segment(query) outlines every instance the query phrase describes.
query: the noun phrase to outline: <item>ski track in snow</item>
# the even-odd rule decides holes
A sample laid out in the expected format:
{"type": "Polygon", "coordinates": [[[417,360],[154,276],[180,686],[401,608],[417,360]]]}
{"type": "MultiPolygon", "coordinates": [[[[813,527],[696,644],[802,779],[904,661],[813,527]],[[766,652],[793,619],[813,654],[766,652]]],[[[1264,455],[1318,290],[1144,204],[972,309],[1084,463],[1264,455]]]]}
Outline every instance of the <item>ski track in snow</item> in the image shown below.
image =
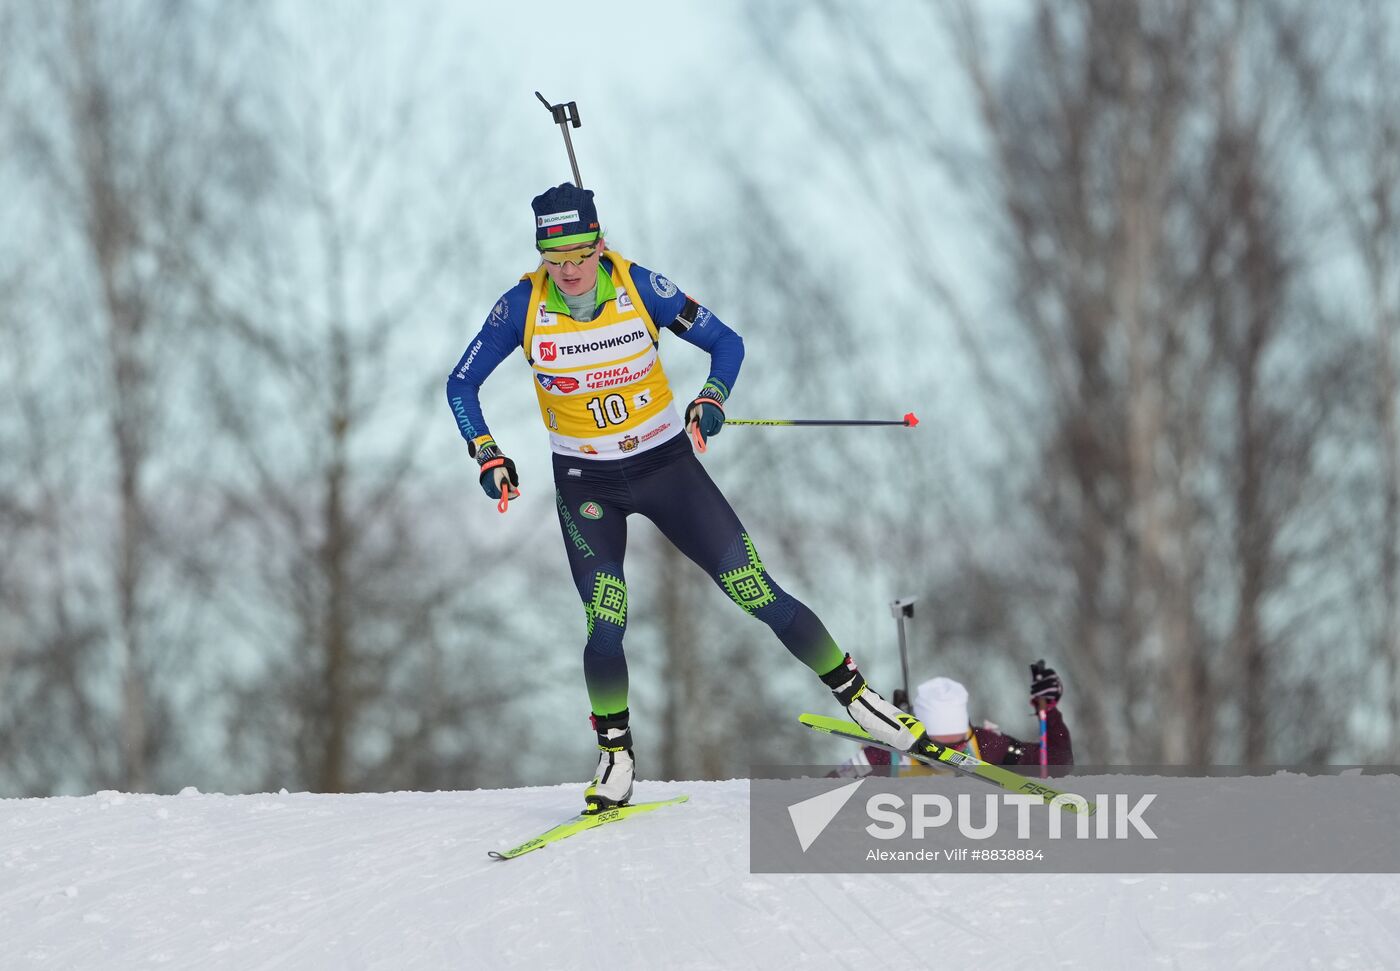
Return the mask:
{"type": "Polygon", "coordinates": [[[512,861],[491,861],[485,851],[506,848],[568,817],[581,800],[579,785],[521,790],[328,796],[307,794],[141,796],[107,793],[81,798],[0,801],[0,968],[454,969],[469,966],[537,968],[870,969],[874,960],[902,969],[1066,967],[1371,969],[1396,966],[1400,942],[1400,875],[1076,875],[1032,874],[769,875],[748,872],[748,783],[639,783],[638,800],[690,793],[690,802],[587,832],[512,861]]]}

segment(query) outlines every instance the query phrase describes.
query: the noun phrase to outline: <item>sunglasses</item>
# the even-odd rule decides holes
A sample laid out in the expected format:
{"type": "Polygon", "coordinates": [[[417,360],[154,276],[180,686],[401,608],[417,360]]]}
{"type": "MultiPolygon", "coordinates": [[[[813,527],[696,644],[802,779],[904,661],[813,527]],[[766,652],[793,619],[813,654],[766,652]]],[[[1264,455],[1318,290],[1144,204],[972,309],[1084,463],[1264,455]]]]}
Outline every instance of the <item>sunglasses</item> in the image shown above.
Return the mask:
{"type": "Polygon", "coordinates": [[[596,243],[585,248],[562,251],[552,250],[541,250],[540,255],[543,260],[556,265],[565,264],[580,265],[596,254],[596,243]]]}

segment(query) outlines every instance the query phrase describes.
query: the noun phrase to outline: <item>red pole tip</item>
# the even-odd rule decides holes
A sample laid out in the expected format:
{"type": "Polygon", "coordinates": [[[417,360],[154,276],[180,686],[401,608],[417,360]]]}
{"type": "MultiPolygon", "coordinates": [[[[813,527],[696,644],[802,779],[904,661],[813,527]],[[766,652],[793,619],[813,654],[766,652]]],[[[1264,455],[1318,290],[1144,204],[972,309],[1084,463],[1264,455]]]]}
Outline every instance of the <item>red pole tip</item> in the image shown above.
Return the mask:
{"type": "Polygon", "coordinates": [[[919,422],[913,411],[904,415],[904,424],[909,427],[917,426],[919,422]]]}

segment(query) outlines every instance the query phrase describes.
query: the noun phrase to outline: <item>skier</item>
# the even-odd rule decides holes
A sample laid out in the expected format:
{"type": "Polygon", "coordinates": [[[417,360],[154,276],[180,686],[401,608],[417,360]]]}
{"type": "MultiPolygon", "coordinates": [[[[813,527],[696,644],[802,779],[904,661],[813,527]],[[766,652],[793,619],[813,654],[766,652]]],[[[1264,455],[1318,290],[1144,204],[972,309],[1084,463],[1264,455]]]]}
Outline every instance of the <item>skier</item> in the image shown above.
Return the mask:
{"type": "MultiPolygon", "coordinates": [[[[969,693],[961,683],[945,677],[935,677],[921,684],[914,695],[913,713],[934,741],[987,762],[1000,765],[1039,765],[1039,742],[1025,742],[1003,733],[994,724],[988,723],[978,729],[971,726],[968,711],[969,693]]],[[[1033,707],[1046,709],[1048,764],[1056,766],[1072,766],[1074,762],[1070,733],[1058,705],[1063,693],[1062,680],[1052,668],[1040,665],[1032,676],[1030,699],[1033,707]]],[[[874,772],[880,774],[918,775],[936,771],[920,763],[902,766],[893,765],[890,752],[866,745],[833,774],[856,778],[874,772]]]]}
{"type": "Polygon", "coordinates": [[[479,386],[502,361],[520,347],[535,379],[535,390],[552,449],[555,505],[574,582],[584,605],[588,630],[582,659],[600,760],[585,793],[586,813],[628,803],[636,766],[628,710],[628,677],[623,645],[629,603],[623,566],[627,516],[637,512],[651,520],[668,540],[709,575],[741,609],[767,624],[792,654],[817,674],[854,721],[874,737],[903,751],[932,751],[921,723],[880,697],[810,609],[779,586],[762,563],[753,540],[692,451],[720,433],[744,353],[741,337],[667,278],[607,249],[591,192],[566,182],[532,199],[539,266],[498,300],[447,381],[447,398],[479,469],[480,488],[502,508],[519,494],[516,466],[492,437],[479,405],[479,386]],[[711,355],[710,377],[685,407],[683,425],[658,353],[662,328],[711,355]]]}

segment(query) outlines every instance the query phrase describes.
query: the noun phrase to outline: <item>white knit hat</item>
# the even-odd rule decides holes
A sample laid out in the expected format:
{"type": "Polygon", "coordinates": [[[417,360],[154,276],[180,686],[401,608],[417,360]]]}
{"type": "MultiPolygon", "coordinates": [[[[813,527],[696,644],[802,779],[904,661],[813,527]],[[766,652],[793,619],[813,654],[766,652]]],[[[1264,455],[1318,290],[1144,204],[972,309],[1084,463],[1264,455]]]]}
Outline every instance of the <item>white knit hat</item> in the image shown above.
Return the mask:
{"type": "Polygon", "coordinates": [[[968,692],[963,685],[949,678],[937,677],[920,684],[913,702],[913,713],[922,722],[929,736],[954,735],[964,735],[968,730],[970,722],[968,712],[968,692]]]}

